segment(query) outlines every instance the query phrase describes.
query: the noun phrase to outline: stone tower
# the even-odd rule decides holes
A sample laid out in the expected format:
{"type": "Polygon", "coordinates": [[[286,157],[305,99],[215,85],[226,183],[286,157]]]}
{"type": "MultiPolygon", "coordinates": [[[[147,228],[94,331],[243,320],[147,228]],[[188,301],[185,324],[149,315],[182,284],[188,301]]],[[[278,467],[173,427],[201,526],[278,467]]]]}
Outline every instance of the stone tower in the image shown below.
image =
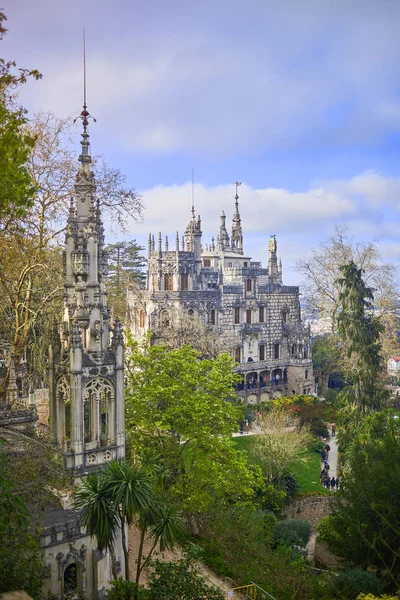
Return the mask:
{"type": "Polygon", "coordinates": [[[122,328],[117,318],[111,329],[104,278],[107,271],[107,258],[104,248],[104,232],[99,205],[95,199],[95,179],[92,171],[86,105],[82,113],[83,130],[81,143],[82,149],[79,159],[80,167],[75,179],[74,196],[71,200],[65,239],[64,264],[65,272],[64,315],[60,330],[55,331],[53,343],[50,348],[50,427],[53,441],[64,457],[65,467],[74,472],[83,472],[113,459],[122,459],[125,453],[124,412],[124,346],[122,328]]]}
{"type": "Polygon", "coordinates": [[[236,192],[235,201],[235,209],[232,220],[232,228],[231,241],[232,251],[239,254],[243,255],[243,236],[240,217],[238,201],[239,197],[236,192]]]}

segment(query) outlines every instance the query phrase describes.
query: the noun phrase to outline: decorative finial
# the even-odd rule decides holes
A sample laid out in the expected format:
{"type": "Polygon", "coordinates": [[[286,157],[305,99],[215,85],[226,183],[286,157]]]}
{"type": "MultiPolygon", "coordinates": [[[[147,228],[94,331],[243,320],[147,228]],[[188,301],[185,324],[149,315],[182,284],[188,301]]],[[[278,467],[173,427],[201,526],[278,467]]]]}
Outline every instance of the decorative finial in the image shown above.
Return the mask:
{"type": "Polygon", "coordinates": [[[96,119],[87,111],[86,86],[86,57],[85,34],[85,27],[83,27],[83,87],[84,96],[83,101],[83,109],[78,117],[74,119],[74,123],[79,119],[81,119],[83,126],[83,130],[84,134],[87,134],[87,128],[89,124],[88,118],[92,118],[95,123],[96,119]]]}
{"type": "Polygon", "coordinates": [[[192,169],[192,209],[191,209],[193,221],[195,219],[195,215],[194,200],[194,166],[192,169]]]}
{"type": "Polygon", "coordinates": [[[240,182],[236,181],[235,184],[236,187],[235,198],[237,204],[238,198],[239,200],[238,191],[238,187],[241,186],[242,182],[240,182]]]}

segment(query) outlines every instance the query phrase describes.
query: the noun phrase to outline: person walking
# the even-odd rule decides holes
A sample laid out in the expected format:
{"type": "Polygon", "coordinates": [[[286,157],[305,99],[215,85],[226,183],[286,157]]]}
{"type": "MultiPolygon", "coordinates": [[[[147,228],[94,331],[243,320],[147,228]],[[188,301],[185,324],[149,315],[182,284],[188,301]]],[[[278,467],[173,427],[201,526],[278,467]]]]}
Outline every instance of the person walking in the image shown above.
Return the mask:
{"type": "Polygon", "coordinates": [[[339,477],[336,477],[336,489],[339,489],[339,482],[340,484],[339,480],[339,477]]]}
{"type": "Polygon", "coordinates": [[[334,477],[332,475],[331,484],[330,482],[331,488],[334,491],[336,483],[336,481],[334,477]]]}
{"type": "Polygon", "coordinates": [[[332,436],[333,438],[336,437],[336,424],[334,423],[332,423],[331,428],[332,436]]]}

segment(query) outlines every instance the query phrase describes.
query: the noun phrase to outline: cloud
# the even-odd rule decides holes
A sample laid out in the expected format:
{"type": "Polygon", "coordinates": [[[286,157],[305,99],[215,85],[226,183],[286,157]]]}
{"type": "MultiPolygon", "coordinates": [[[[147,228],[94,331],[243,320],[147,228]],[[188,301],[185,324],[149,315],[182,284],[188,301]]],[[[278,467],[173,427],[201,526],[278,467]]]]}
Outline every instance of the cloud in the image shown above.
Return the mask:
{"type": "MultiPolygon", "coordinates": [[[[176,0],[166,5],[156,1],[143,7],[140,14],[132,14],[127,3],[113,17],[99,9],[94,11],[92,27],[100,34],[92,37],[88,60],[89,106],[118,145],[132,151],[165,154],[184,151],[198,152],[206,155],[231,156],[245,151],[272,150],[292,148],[319,148],[372,142],[383,138],[390,129],[399,125],[399,103],[396,93],[400,85],[400,75],[397,62],[400,46],[397,25],[400,19],[400,4],[396,2],[364,2],[360,0],[344,3],[286,0],[280,3],[267,3],[262,0],[239,0],[235,2],[207,0],[190,2],[190,12],[182,1],[176,0]],[[134,18],[138,21],[131,36],[128,25],[134,18]],[[108,38],[102,35],[107,27],[108,38]]],[[[27,86],[31,104],[36,108],[50,108],[64,115],[75,112],[81,101],[81,57],[64,43],[60,32],[60,40],[51,53],[42,53],[38,66],[44,73],[44,81],[27,86]]],[[[73,0],[69,11],[65,13],[65,30],[78,2],[73,0]]]]}

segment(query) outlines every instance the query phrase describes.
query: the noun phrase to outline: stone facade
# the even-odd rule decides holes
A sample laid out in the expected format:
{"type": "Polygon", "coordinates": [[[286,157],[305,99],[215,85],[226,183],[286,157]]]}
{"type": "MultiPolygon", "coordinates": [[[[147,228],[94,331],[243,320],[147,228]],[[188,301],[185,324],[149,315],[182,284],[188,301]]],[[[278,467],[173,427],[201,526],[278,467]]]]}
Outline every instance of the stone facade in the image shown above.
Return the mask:
{"type": "Polygon", "coordinates": [[[223,211],[217,238],[202,246],[201,220],[192,207],[192,216],[181,241],[177,231],[174,249],[169,248],[168,236],[163,247],[161,232],[156,247],[154,235],[149,235],[146,287],[140,299],[132,295],[129,300],[130,310],[133,315],[132,328],[138,340],[147,330],[162,339],[163,331],[178,322],[180,315],[196,316],[221,339],[226,340],[225,347],[237,361],[237,370],[243,377],[243,382],[239,384],[237,392],[244,401],[252,403],[290,394],[310,393],[314,391],[309,328],[302,323],[298,287],[282,285],[282,263],[278,261],[276,237],[272,235],[268,244],[268,266],[264,268],[260,262],[254,262],[243,250],[243,238],[237,192],[236,194],[231,237],[226,228],[226,217],[223,211]]]}
{"type": "MultiPolygon", "coordinates": [[[[111,329],[104,278],[107,271],[107,258],[104,248],[104,234],[99,205],[95,200],[95,182],[91,163],[86,106],[81,114],[84,127],[81,142],[82,150],[79,160],[81,164],[76,177],[74,197],[71,201],[66,231],[64,261],[65,275],[64,316],[60,326],[56,328],[49,358],[49,422],[52,441],[64,464],[64,468],[75,477],[75,482],[114,459],[123,459],[125,454],[124,403],[124,344],[122,328],[117,319],[111,329]]],[[[63,498],[64,509],[47,512],[41,542],[45,552],[46,572],[45,591],[59,596],[101,598],[113,577],[110,553],[98,550],[96,538],[89,537],[79,523],[79,515],[70,508],[69,493],[63,498]]],[[[116,561],[114,567],[118,570],[122,555],[121,535],[117,534],[115,547],[116,561]]]]}

